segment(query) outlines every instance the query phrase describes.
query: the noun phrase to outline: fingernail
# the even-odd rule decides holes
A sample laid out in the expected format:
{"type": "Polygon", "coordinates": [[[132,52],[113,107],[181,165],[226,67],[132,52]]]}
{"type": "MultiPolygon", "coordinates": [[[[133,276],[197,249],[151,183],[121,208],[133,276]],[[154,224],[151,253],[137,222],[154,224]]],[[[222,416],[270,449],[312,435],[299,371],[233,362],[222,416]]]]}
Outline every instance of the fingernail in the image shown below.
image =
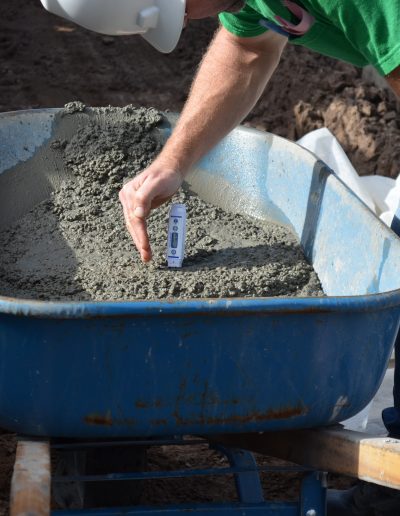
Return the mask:
{"type": "Polygon", "coordinates": [[[144,263],[146,263],[150,262],[152,258],[151,253],[149,253],[145,251],[141,252],[141,258],[144,263]]]}
{"type": "Polygon", "coordinates": [[[138,217],[139,218],[145,218],[145,212],[143,207],[136,207],[134,211],[134,216],[138,217]]]}

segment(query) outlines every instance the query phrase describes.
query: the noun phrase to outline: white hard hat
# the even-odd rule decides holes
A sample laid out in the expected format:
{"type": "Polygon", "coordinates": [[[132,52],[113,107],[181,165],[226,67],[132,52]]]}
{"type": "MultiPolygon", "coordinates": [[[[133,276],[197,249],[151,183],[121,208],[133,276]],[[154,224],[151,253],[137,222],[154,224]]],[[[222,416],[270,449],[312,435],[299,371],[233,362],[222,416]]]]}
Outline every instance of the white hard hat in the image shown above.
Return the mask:
{"type": "Polygon", "coordinates": [[[177,44],[183,28],[186,0],[41,0],[44,7],[52,13],[63,17],[93,31],[109,35],[124,35],[139,34],[158,50],[165,53],[171,52],[177,44]]]}

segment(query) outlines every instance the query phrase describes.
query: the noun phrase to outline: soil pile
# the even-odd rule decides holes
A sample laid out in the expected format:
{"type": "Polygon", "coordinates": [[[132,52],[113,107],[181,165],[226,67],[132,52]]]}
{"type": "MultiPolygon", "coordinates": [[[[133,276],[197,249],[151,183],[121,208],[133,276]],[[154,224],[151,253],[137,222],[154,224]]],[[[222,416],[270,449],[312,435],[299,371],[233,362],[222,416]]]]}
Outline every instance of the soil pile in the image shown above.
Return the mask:
{"type": "MultiPolygon", "coordinates": [[[[150,164],[161,147],[151,133],[163,117],[155,110],[128,106],[124,108],[97,108],[103,120],[93,119],[79,129],[70,141],[54,141],[51,146],[61,153],[68,172],[66,180],[48,201],[43,202],[12,227],[0,234],[0,245],[4,251],[0,271],[0,293],[9,296],[49,300],[121,300],[140,299],[287,296],[322,295],[317,275],[307,262],[294,236],[281,226],[248,219],[240,215],[228,213],[203,201],[195,195],[182,191],[172,201],[186,204],[188,216],[187,241],[187,257],[181,270],[167,269],[165,257],[169,206],[155,210],[149,219],[149,230],[155,257],[150,265],[143,265],[125,228],[118,194],[123,182],[150,164]]],[[[84,111],[85,107],[80,102],[66,106],[65,114],[84,111]]]]}

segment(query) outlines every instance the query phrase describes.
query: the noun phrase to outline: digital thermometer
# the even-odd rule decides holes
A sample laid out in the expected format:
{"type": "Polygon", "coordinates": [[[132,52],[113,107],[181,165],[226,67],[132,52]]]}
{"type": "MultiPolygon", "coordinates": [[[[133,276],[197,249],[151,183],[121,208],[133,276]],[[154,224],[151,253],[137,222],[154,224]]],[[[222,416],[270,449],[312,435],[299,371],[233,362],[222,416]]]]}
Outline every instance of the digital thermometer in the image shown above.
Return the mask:
{"type": "Polygon", "coordinates": [[[168,267],[182,267],[184,257],[186,230],[186,208],[184,204],[172,204],[170,209],[168,230],[167,257],[168,267]]]}

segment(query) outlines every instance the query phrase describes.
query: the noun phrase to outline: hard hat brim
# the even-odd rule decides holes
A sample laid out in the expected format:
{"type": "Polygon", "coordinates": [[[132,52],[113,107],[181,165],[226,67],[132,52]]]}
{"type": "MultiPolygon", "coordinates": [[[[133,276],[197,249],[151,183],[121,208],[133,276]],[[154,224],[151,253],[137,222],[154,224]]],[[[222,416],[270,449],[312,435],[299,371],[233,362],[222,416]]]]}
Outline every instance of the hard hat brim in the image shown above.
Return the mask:
{"type": "Polygon", "coordinates": [[[40,0],[44,7],[50,12],[74,22],[88,29],[99,33],[111,35],[120,35],[139,34],[158,50],[165,53],[171,52],[176,46],[179,40],[183,27],[185,12],[186,0],[121,0],[117,2],[110,0],[40,0]],[[147,3],[147,7],[156,6],[159,10],[159,14],[155,28],[147,29],[138,25],[136,17],[140,8],[146,7],[147,3]]]}
{"type": "Polygon", "coordinates": [[[183,28],[186,4],[186,0],[157,0],[156,4],[160,9],[160,17],[158,25],[155,29],[150,29],[141,36],[159,51],[164,53],[168,53],[174,50],[180,38],[183,28]],[[166,8],[166,3],[169,6],[166,8]]]}

